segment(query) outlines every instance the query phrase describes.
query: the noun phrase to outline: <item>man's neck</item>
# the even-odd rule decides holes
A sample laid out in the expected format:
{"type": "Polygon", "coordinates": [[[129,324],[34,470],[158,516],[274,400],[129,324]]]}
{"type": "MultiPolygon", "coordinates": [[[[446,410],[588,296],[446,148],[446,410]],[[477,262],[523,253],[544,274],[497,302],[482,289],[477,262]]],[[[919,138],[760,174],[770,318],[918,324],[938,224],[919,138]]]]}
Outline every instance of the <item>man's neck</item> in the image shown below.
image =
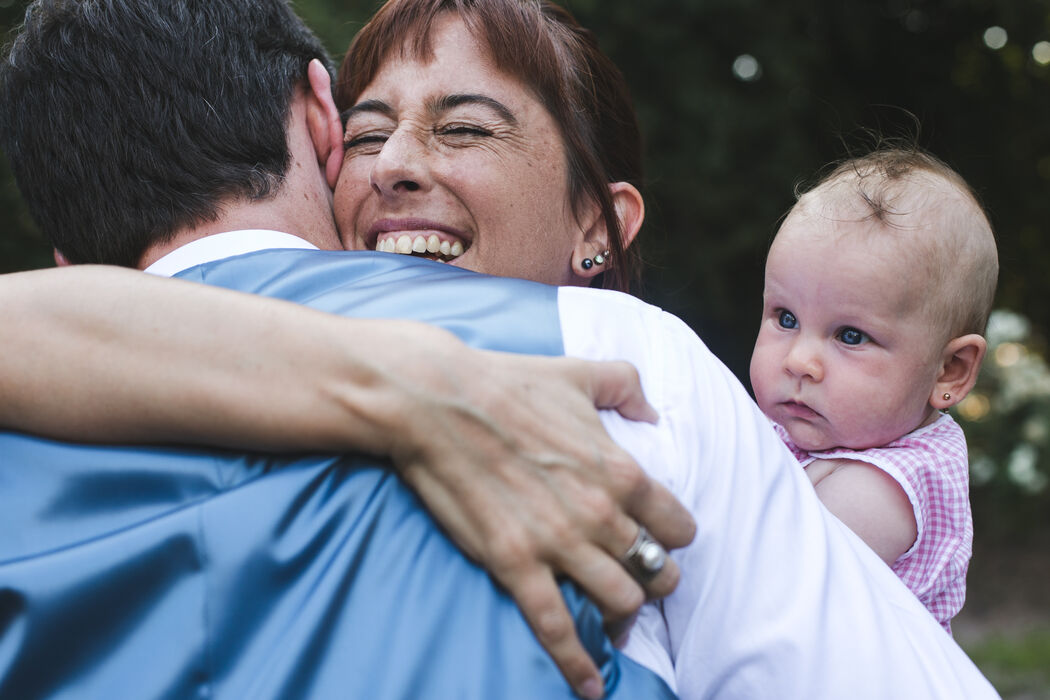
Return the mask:
{"type": "Polygon", "coordinates": [[[190,228],[179,230],[171,239],[157,243],[147,249],[137,265],[138,269],[144,269],[171,252],[195,240],[227,231],[254,229],[277,230],[295,235],[324,250],[342,250],[332,216],[324,216],[325,211],[330,212],[330,207],[298,208],[297,212],[290,212],[288,207],[282,206],[281,196],[272,200],[235,204],[224,208],[218,219],[190,228]]]}

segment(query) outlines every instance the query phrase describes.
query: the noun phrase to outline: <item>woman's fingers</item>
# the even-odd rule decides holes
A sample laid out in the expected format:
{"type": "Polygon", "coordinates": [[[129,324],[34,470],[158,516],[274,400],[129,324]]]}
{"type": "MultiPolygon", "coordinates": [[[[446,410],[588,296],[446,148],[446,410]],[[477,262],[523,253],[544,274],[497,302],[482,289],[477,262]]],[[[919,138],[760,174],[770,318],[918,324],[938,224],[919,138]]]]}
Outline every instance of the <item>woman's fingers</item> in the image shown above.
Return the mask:
{"type": "Polygon", "coordinates": [[[403,466],[403,473],[437,520],[443,524],[452,539],[472,558],[479,562],[507,591],[517,604],[525,620],[572,688],[583,698],[601,698],[604,693],[601,677],[594,662],[580,641],[575,624],[555,579],[555,575],[536,545],[539,540],[521,517],[522,499],[500,487],[481,487],[484,491],[473,489],[450,489],[427,467],[416,464],[403,466]]]}
{"type": "Polygon", "coordinates": [[[688,512],[665,488],[645,475],[625,451],[617,449],[600,460],[608,478],[582,479],[580,473],[567,469],[551,476],[552,496],[544,517],[532,526],[541,550],[555,569],[576,581],[603,609],[610,621],[633,615],[645,600],[664,597],[673,591],[678,581],[678,567],[668,556],[659,572],[645,576],[627,566],[627,554],[643,529],[657,528],[650,538],[661,555],[692,540],[696,525],[688,512]]]}
{"type": "Polygon", "coordinates": [[[609,438],[595,406],[615,408],[627,417],[651,419],[654,413],[642,394],[636,370],[627,363],[594,363],[562,358],[540,358],[470,351],[472,361],[464,363],[460,349],[456,361],[436,365],[454,368],[446,379],[462,390],[462,401],[431,400],[427,411],[402,424],[395,460],[405,477],[455,542],[496,578],[514,598],[536,635],[575,690],[592,698],[598,671],[582,646],[554,576],[570,577],[595,601],[610,626],[621,628],[648,598],[662,597],[673,591],[679,576],[677,565],[669,559],[652,576],[629,572],[622,562],[643,527],[667,550],[690,542],[696,526],[688,512],[664,487],[650,479],[632,457],[609,438]]]}
{"type": "Polygon", "coordinates": [[[658,422],[659,416],[657,412],[647,401],[642,390],[638,373],[635,367],[629,363],[620,361],[608,362],[594,362],[582,360],[576,360],[584,377],[581,381],[590,388],[590,395],[596,408],[617,410],[624,418],[652,423],[658,422]]]}
{"type": "Polygon", "coordinates": [[[523,615],[541,644],[546,650],[576,693],[584,698],[595,699],[602,697],[604,693],[602,678],[594,662],[578,638],[575,622],[568,609],[552,572],[547,567],[535,567],[528,571],[517,571],[506,584],[508,591],[519,605],[523,615]]]}
{"type": "Polygon", "coordinates": [[[668,489],[658,482],[647,477],[636,487],[634,496],[628,498],[627,512],[640,525],[644,526],[652,537],[669,550],[684,547],[692,541],[696,531],[696,524],[691,514],[668,489]]]}
{"type": "MultiPolygon", "coordinates": [[[[649,531],[655,539],[668,549],[680,548],[691,542],[695,533],[695,522],[686,508],[663,486],[649,478],[632,457],[609,440],[604,434],[594,439],[594,444],[606,450],[596,460],[612,492],[628,514],[649,531]]],[[[634,366],[626,362],[596,362],[566,358],[567,373],[574,374],[575,384],[587,393],[596,408],[617,410],[624,418],[654,423],[658,422],[658,414],[645,398],[638,373],[634,366]]]]}

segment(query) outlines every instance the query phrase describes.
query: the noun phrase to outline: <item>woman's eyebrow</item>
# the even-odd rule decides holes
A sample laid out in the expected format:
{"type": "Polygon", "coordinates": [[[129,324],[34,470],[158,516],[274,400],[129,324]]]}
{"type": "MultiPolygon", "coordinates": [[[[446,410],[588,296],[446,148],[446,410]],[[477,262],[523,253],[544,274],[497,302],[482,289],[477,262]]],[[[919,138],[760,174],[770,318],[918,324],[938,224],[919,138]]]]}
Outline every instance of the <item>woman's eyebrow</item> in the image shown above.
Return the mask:
{"type": "Polygon", "coordinates": [[[345,110],[340,116],[344,125],[353,115],[364,113],[376,113],[393,119],[395,115],[392,107],[381,100],[375,99],[369,99],[361,102],[345,110]]]}
{"type": "Polygon", "coordinates": [[[442,113],[463,105],[480,105],[488,108],[497,113],[499,117],[512,126],[517,126],[518,121],[509,108],[493,98],[479,94],[452,94],[441,97],[434,105],[433,112],[442,113]]]}

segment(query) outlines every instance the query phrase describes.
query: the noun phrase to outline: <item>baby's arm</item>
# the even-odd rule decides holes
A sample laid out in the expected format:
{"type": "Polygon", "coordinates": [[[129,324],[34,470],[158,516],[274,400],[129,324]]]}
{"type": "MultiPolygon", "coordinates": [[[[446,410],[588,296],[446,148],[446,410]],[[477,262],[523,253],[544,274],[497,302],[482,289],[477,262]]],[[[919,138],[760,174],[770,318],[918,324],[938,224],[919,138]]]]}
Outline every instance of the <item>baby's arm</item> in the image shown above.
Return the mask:
{"type": "Polygon", "coordinates": [[[917,534],[917,527],[912,504],[900,484],[884,471],[868,463],[845,459],[815,460],[806,467],[806,471],[820,499],[827,509],[844,523],[877,553],[890,566],[913,545],[917,534]]]}

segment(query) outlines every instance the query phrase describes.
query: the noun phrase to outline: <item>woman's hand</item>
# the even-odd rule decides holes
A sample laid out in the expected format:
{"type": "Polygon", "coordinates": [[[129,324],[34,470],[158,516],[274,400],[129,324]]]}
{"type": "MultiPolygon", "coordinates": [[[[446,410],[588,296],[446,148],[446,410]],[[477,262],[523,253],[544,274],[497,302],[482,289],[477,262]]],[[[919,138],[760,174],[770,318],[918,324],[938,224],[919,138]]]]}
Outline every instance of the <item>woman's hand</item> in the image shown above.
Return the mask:
{"type": "Polygon", "coordinates": [[[687,511],[606,435],[595,407],[616,409],[628,418],[654,421],[655,414],[643,398],[636,371],[627,364],[511,355],[470,349],[447,331],[413,322],[346,319],[280,301],[109,267],[77,266],[0,276],[0,328],[6,328],[5,361],[0,366],[0,426],[70,440],[110,443],[172,442],[260,450],[360,451],[389,457],[457,544],[507,587],[541,641],[572,684],[583,696],[601,695],[600,676],[579,641],[555,580],[560,574],[574,579],[599,604],[611,626],[620,629],[646,598],[670,594],[679,574],[672,560],[643,588],[619,563],[643,525],[668,549],[689,543],[695,527],[687,511]]]}
{"type": "Polygon", "coordinates": [[[422,376],[408,380],[429,396],[419,399],[420,408],[403,416],[404,440],[389,449],[400,470],[453,540],[507,588],[540,640],[574,688],[586,697],[600,697],[602,685],[596,666],[581,645],[555,578],[564,574],[578,583],[602,609],[610,626],[621,631],[646,599],[665,596],[676,587],[679,571],[672,560],[643,588],[619,563],[643,525],[667,548],[683,547],[693,538],[694,524],[689,514],[666,489],[646,476],[630,456],[611,441],[600,422],[594,406],[616,409],[627,418],[652,421],[656,416],[642,396],[636,370],[626,363],[595,363],[565,358],[540,358],[471,351],[471,359],[435,357],[422,376]]]}

